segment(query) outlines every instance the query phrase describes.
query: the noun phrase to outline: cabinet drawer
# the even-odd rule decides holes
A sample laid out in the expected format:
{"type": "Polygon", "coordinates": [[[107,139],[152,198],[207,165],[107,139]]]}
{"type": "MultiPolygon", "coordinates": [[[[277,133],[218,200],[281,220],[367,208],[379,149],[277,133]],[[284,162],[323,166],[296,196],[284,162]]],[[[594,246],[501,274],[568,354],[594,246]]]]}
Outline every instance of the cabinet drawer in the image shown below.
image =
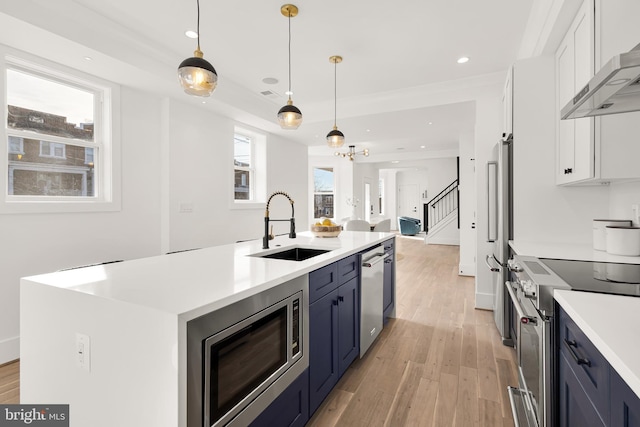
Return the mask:
{"type": "Polygon", "coordinates": [[[355,277],[359,276],[359,254],[355,254],[340,260],[336,263],[338,264],[339,286],[347,282],[355,277]]]}
{"type": "Polygon", "coordinates": [[[309,302],[312,303],[337,288],[339,284],[338,279],[338,264],[337,262],[315,270],[309,273],[309,302]]]}
{"type": "Polygon", "coordinates": [[[609,378],[609,365],[607,361],[564,310],[560,309],[560,323],[559,340],[560,354],[564,355],[577,379],[603,420],[609,420],[609,393],[610,389],[609,378]]]}

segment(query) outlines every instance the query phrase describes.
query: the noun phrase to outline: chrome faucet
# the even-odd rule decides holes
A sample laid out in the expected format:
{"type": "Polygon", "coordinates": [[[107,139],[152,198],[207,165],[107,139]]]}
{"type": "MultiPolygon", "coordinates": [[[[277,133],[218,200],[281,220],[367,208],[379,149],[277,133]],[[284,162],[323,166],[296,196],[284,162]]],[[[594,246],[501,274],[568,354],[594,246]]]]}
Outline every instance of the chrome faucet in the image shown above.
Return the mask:
{"type": "Polygon", "coordinates": [[[265,228],[265,233],[263,239],[263,249],[270,249],[268,244],[269,240],[274,238],[273,234],[269,234],[269,221],[290,221],[290,227],[289,238],[296,238],[295,228],[294,209],[294,202],[292,198],[286,193],[281,191],[277,191],[269,196],[266,206],[265,216],[264,220],[265,228]],[[277,195],[281,195],[286,197],[289,201],[291,205],[291,219],[269,219],[269,206],[272,198],[277,195]]]}

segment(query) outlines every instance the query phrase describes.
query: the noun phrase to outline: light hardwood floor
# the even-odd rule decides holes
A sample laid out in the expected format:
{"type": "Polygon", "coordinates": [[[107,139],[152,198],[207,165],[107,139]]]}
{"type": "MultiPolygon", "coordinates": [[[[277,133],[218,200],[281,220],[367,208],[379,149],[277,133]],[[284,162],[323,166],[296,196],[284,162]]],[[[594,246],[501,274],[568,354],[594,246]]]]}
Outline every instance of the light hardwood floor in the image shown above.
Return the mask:
{"type": "MultiPolygon", "coordinates": [[[[390,320],[364,358],[356,361],[349,369],[309,422],[309,427],[356,426],[435,426],[491,427],[496,426],[513,426],[506,386],[517,384],[515,354],[513,350],[502,345],[493,321],[492,312],[474,309],[474,278],[458,276],[458,246],[425,245],[421,240],[398,237],[396,250],[397,264],[397,317],[390,320]]],[[[19,403],[19,361],[0,366],[0,404],[19,403]]]]}
{"type": "Polygon", "coordinates": [[[397,274],[397,310],[395,319],[391,319],[364,358],[354,362],[312,418],[309,427],[354,426],[437,426],[514,426],[506,390],[507,385],[517,385],[515,353],[513,349],[503,346],[493,320],[493,312],[474,309],[474,278],[458,276],[459,247],[455,246],[425,245],[422,241],[399,236],[396,240],[397,274]]]}

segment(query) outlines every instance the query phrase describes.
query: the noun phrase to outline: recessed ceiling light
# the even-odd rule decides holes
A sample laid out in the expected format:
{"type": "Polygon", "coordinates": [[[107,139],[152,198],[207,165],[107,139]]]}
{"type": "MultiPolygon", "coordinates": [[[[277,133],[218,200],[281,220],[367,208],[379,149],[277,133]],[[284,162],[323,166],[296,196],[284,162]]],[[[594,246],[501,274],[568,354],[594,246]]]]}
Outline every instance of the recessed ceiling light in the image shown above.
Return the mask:
{"type": "Polygon", "coordinates": [[[395,164],[400,162],[397,160],[393,160],[395,161],[391,161],[391,163],[395,164]]]}
{"type": "Polygon", "coordinates": [[[185,34],[188,38],[195,39],[198,37],[198,33],[195,31],[191,30],[187,30],[185,33],[185,34]]]}
{"type": "Polygon", "coordinates": [[[422,149],[423,149],[427,147],[423,145],[419,147],[421,148],[422,149]]]}
{"type": "Polygon", "coordinates": [[[206,101],[202,101],[202,104],[206,104],[206,101]]]}
{"type": "Polygon", "coordinates": [[[467,57],[460,57],[457,61],[457,63],[461,64],[465,63],[469,61],[469,58],[467,57]]]}
{"type": "Polygon", "coordinates": [[[371,130],[370,129],[366,129],[366,132],[370,132],[371,130]]]}
{"type": "Polygon", "coordinates": [[[92,58],[88,56],[86,56],[83,58],[87,61],[92,61],[92,58]]]}
{"type": "Polygon", "coordinates": [[[271,85],[276,84],[279,82],[277,78],[269,77],[265,77],[267,78],[262,79],[262,82],[266,84],[270,84],[271,85]]]}
{"type": "Polygon", "coordinates": [[[432,125],[433,123],[432,122],[428,122],[428,125],[432,125]]]}

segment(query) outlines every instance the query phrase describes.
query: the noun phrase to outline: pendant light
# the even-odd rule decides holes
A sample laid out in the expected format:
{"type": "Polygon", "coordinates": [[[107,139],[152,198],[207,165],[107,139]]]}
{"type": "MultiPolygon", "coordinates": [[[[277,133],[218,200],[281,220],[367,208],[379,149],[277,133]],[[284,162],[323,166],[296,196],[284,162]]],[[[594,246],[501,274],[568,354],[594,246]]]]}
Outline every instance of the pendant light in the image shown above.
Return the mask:
{"type": "Polygon", "coordinates": [[[216,87],[218,77],[216,71],[212,65],[203,58],[203,53],[200,49],[200,32],[199,28],[200,18],[200,11],[199,0],[197,0],[197,48],[194,52],[194,56],[186,59],[179,65],[178,72],[178,77],[181,85],[187,94],[196,96],[207,97],[211,94],[216,87]]]}
{"type": "Polygon", "coordinates": [[[278,111],[278,121],[282,129],[288,129],[293,130],[298,128],[302,122],[302,113],[298,108],[294,106],[291,97],[292,93],[291,88],[291,18],[297,16],[298,12],[298,8],[294,5],[290,4],[286,4],[281,7],[281,14],[288,18],[289,25],[288,52],[289,61],[288,66],[289,84],[287,93],[288,97],[287,104],[278,111]]]}
{"type": "Polygon", "coordinates": [[[328,133],[326,137],[327,141],[329,147],[336,148],[341,147],[344,143],[345,138],[343,133],[338,130],[336,122],[337,122],[337,63],[342,62],[342,56],[332,56],[328,59],[334,64],[334,125],[332,130],[328,133]]]}

